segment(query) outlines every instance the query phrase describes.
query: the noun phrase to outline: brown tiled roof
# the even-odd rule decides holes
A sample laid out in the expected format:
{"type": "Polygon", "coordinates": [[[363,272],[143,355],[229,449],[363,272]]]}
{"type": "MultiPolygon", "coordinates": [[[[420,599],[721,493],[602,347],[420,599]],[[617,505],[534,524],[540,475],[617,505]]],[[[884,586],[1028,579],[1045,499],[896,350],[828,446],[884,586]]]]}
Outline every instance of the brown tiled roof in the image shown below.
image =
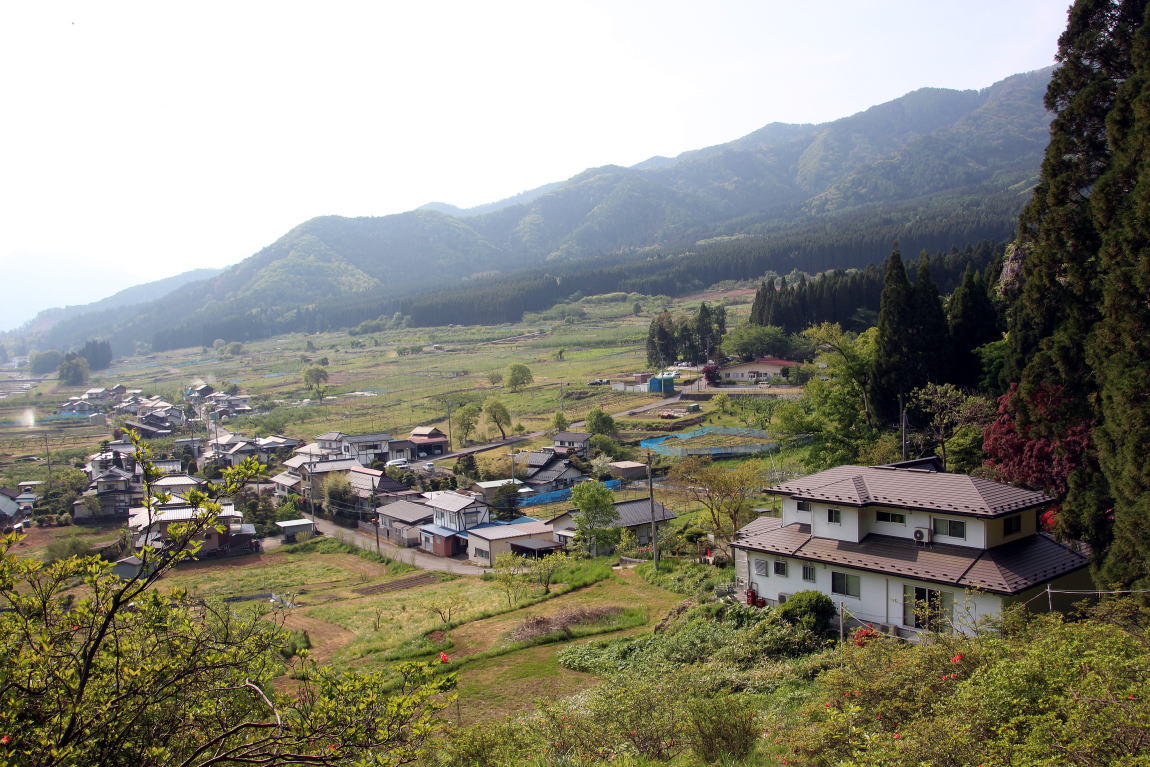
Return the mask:
{"type": "Polygon", "coordinates": [[[1086,556],[1072,551],[1044,534],[1038,534],[1024,539],[987,550],[967,572],[960,583],[971,588],[991,590],[997,590],[999,584],[1005,584],[1016,592],[1047,581],[1085,566],[1088,561],[1086,556]]]}
{"type": "Polygon", "coordinates": [[[781,518],[761,517],[739,531],[733,544],[736,548],[787,555],[802,559],[1003,594],[1014,594],[1087,566],[1087,557],[1071,550],[1044,535],[1033,535],[1012,543],[986,550],[942,544],[924,547],[909,539],[871,534],[858,543],[810,536],[810,526],[802,524],[782,525],[781,518]]]}
{"type": "Polygon", "coordinates": [[[856,506],[872,505],[945,512],[973,516],[997,516],[1050,503],[1053,499],[1043,494],[1006,484],[971,476],[922,470],[885,467],[840,466],[819,473],[791,480],[771,488],[771,492],[788,495],[798,499],[856,506]]]}

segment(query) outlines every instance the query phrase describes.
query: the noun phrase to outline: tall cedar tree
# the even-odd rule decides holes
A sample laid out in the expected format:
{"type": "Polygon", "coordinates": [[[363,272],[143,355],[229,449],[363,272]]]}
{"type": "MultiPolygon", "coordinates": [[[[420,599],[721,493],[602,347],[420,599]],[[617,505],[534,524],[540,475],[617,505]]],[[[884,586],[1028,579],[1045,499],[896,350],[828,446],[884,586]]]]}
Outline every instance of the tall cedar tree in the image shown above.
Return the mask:
{"type": "Polygon", "coordinates": [[[950,353],[948,325],[938,289],[931,276],[929,260],[924,251],[916,264],[916,280],[912,288],[914,312],[914,351],[916,367],[923,383],[948,381],[952,364],[950,353]]]}
{"type": "MultiPolygon", "coordinates": [[[[1022,441],[1052,441],[1057,453],[1064,435],[1091,433],[1100,415],[1098,378],[1088,362],[1085,343],[1102,316],[1103,265],[1098,257],[1102,238],[1092,213],[1091,196],[1102,175],[1111,165],[1111,139],[1105,127],[1120,85],[1132,75],[1131,48],[1133,36],[1143,18],[1147,0],[1080,0],[1070,9],[1068,27],[1059,40],[1058,67],[1046,93],[1045,104],[1055,115],[1038,185],[1020,220],[1019,247],[1025,255],[1022,267],[1022,292],[1009,314],[1010,351],[1006,372],[1017,384],[1006,404],[1022,441]]],[[[1066,494],[1058,527],[1063,534],[1087,540],[1101,553],[1109,544],[1106,519],[1109,502],[1108,480],[1118,477],[1101,473],[1094,444],[1088,444],[1074,465],[1066,465],[1066,494]]],[[[992,465],[1012,460],[987,445],[992,465]]]]}
{"type": "Polygon", "coordinates": [[[981,274],[968,267],[964,273],[962,282],[952,295],[948,307],[948,329],[953,356],[950,380],[961,388],[972,389],[977,387],[982,375],[981,360],[975,349],[998,339],[1000,335],[996,308],[986,288],[986,284],[981,274]]]}
{"type": "Polygon", "coordinates": [[[1095,433],[1100,464],[1114,499],[1113,543],[1102,572],[1102,581],[1150,586],[1150,464],[1145,457],[1146,444],[1150,444],[1150,406],[1145,393],[1150,374],[1150,310],[1145,299],[1150,293],[1150,144],[1150,6],[1134,38],[1131,54],[1133,72],[1117,92],[1116,103],[1106,119],[1112,155],[1110,169],[1100,178],[1091,200],[1095,224],[1102,237],[1099,259],[1103,273],[1101,317],[1086,347],[1100,390],[1101,422],[1095,433]]]}
{"type": "Polygon", "coordinates": [[[897,247],[889,257],[886,264],[879,319],[876,356],[871,379],[871,401],[880,422],[893,422],[898,416],[898,397],[925,383],[911,367],[916,356],[911,329],[915,322],[915,306],[914,293],[910,284],[897,247]]]}

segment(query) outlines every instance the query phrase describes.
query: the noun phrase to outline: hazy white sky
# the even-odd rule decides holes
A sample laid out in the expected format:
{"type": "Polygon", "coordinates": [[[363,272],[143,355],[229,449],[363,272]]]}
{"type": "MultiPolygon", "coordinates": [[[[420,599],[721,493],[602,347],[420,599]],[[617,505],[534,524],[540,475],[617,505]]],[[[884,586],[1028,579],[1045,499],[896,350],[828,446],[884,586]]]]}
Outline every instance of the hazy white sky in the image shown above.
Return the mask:
{"type": "Polygon", "coordinates": [[[202,266],[227,266],[248,256],[314,215],[388,215],[438,200],[466,207],[497,200],[605,163],[625,165],[735,139],[771,122],[823,122],[854,113],[920,87],[981,88],[1012,74],[1051,64],[1070,0],[825,0],[510,2],[153,2],[86,2],[11,2],[0,6],[0,243],[0,329],[14,326],[44,307],[93,301],[125,287],[202,266]]]}

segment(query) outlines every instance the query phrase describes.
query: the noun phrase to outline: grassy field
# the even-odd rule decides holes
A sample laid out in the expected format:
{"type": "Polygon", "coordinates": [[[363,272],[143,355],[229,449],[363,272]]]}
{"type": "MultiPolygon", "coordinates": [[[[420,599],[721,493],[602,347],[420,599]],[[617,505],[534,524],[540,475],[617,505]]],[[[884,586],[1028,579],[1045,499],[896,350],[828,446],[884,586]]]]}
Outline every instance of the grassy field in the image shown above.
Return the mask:
{"type": "Polygon", "coordinates": [[[555,652],[567,643],[595,635],[632,633],[649,629],[684,597],[651,585],[631,571],[601,570],[600,580],[565,593],[558,583],[555,595],[547,599],[536,587],[524,587],[512,608],[497,583],[476,577],[443,576],[441,582],[382,594],[363,594],[357,589],[422,572],[394,573],[387,563],[370,562],[354,554],[274,550],[263,554],[182,565],[160,582],[160,588],[181,587],[198,596],[238,596],[272,591],[289,597],[298,607],[274,614],[287,628],[307,632],[315,660],[350,669],[385,669],[401,658],[435,657],[442,648],[460,673],[460,701],[450,715],[469,721],[528,710],[536,697],[577,691],[597,683],[595,676],[564,670],[555,661],[555,652]],[[558,619],[575,611],[608,616],[600,621],[578,626],[563,634],[524,639],[524,622],[558,619]],[[450,628],[429,608],[436,602],[456,605],[450,628]]]}
{"type": "MultiPolygon", "coordinates": [[[[228,357],[213,349],[191,348],[119,359],[108,369],[96,374],[88,386],[123,385],[177,401],[191,383],[206,382],[220,388],[234,385],[253,398],[264,414],[235,420],[230,427],[256,435],[279,432],[307,439],[327,430],[405,432],[420,424],[445,424],[448,402],[454,407],[491,396],[501,398],[523,430],[543,429],[558,410],[575,422],[596,406],[615,413],[625,411],[659,399],[645,394],[626,394],[586,384],[597,377],[617,380],[646,369],[645,336],[652,315],[669,306],[674,312],[698,305],[697,297],[680,304],[667,299],[620,295],[588,298],[561,311],[532,316],[527,322],[494,326],[394,329],[357,337],[345,332],[289,335],[245,344],[242,353],[228,357]],[[326,399],[314,402],[302,381],[301,368],[326,360],[329,377],[326,399]],[[534,383],[515,393],[488,378],[516,363],[526,364],[534,375],[534,383]],[[631,314],[634,301],[641,303],[642,314],[631,314]]],[[[0,482],[39,477],[41,467],[16,461],[52,453],[58,462],[70,462],[95,448],[112,427],[66,425],[45,420],[66,397],[81,394],[86,387],[67,387],[48,379],[21,395],[0,401],[0,482]]],[[[481,422],[475,440],[499,434],[495,428],[481,422]]],[[[743,304],[730,306],[731,325],[747,309],[743,304]]]]}
{"type": "Polygon", "coordinates": [[[29,527],[24,533],[24,538],[11,550],[17,555],[44,559],[53,543],[77,541],[74,551],[82,548],[93,549],[117,540],[120,536],[122,530],[118,526],[110,527],[64,526],[66,527],[29,527]]]}

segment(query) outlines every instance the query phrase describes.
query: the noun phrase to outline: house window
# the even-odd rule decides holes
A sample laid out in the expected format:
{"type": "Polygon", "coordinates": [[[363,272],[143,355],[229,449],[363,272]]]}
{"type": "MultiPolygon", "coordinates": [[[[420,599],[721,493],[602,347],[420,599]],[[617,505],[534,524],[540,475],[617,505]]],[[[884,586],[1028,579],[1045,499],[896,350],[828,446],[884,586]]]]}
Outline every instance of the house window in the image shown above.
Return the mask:
{"type": "Polygon", "coordinates": [[[767,560],[761,559],[754,559],[754,571],[756,576],[768,576],[768,565],[767,560]]]}
{"type": "Polygon", "coordinates": [[[838,594],[855,598],[860,598],[861,592],[861,582],[859,576],[833,571],[832,572],[832,593],[838,594]]]}
{"type": "Polygon", "coordinates": [[[956,538],[965,539],[965,522],[961,521],[935,518],[933,521],[933,530],[936,535],[956,538]]]}
{"type": "Polygon", "coordinates": [[[775,560],[773,563],[773,571],[776,576],[787,577],[788,571],[788,565],[786,561],[775,560]]]}
{"type": "Polygon", "coordinates": [[[827,520],[829,524],[841,524],[841,510],[837,509],[827,509],[827,520]]]}
{"type": "Polygon", "coordinates": [[[1022,522],[1021,515],[1013,515],[1015,516],[1007,517],[1004,521],[1004,535],[1008,536],[1020,532],[1022,527],[1022,522]]]}
{"type": "Polygon", "coordinates": [[[812,582],[812,583],[816,581],[816,566],[809,564],[804,564],[802,567],[802,581],[812,582]]]}
{"type": "Polygon", "coordinates": [[[944,630],[950,626],[953,615],[953,593],[929,588],[903,585],[903,624],[909,627],[933,631],[944,630]]]}
{"type": "Polygon", "coordinates": [[[489,550],[476,547],[475,551],[476,557],[482,559],[490,559],[489,550]]]}
{"type": "Polygon", "coordinates": [[[899,524],[905,524],[906,519],[904,514],[891,512],[878,511],[876,514],[876,521],[881,522],[899,524]]]}
{"type": "Polygon", "coordinates": [[[798,511],[804,511],[808,512],[811,510],[811,506],[810,502],[806,501],[797,501],[796,507],[798,511]]]}

